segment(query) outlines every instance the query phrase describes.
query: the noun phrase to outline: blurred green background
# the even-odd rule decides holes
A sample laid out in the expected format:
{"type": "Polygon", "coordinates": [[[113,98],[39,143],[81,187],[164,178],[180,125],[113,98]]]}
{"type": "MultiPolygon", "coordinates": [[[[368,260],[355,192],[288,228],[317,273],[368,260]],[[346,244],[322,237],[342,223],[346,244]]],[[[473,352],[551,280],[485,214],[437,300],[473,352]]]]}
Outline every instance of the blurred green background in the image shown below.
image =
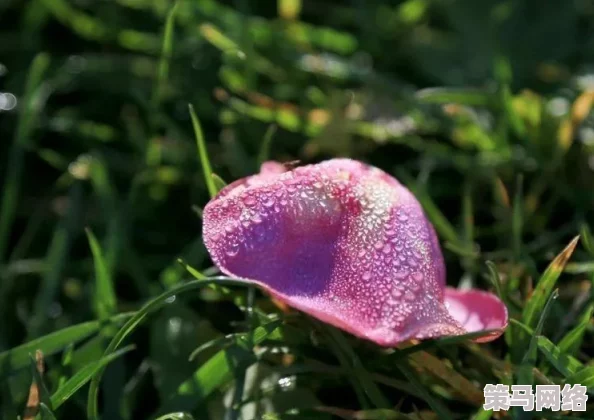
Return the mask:
{"type": "MultiPolygon", "coordinates": [[[[316,324],[302,316],[292,321],[298,328],[264,348],[264,357],[224,336],[245,330],[245,292],[205,288],[171,301],[131,334],[136,349],[113,361],[102,382],[100,411],[105,419],[153,418],[159,413],[183,411],[197,419],[242,418],[422,418],[443,417],[447,406],[453,418],[490,418],[478,406],[459,397],[472,384],[480,393],[484,384],[546,380],[562,384],[582,369],[581,382],[592,381],[592,284],[594,280],[594,246],[590,234],[594,210],[594,118],[589,114],[594,97],[594,1],[590,0],[366,0],[177,0],[3,0],[0,4],[0,290],[0,418],[22,415],[32,379],[27,356],[38,347],[18,348],[20,361],[10,360],[8,350],[80,323],[101,320],[88,335],[66,340],[46,351],[46,383],[50,396],[88,364],[99,359],[121,322],[114,315],[137,310],[143,303],[192,277],[177,261],[178,256],[206,274],[216,274],[202,245],[200,211],[209,199],[187,104],[192,104],[202,127],[213,172],[227,182],[256,172],[263,160],[314,162],[340,156],[364,160],[393,174],[415,193],[439,232],[448,266],[448,283],[490,288],[497,276],[512,316],[534,330],[539,319],[525,315],[534,285],[543,284],[536,314],[549,313],[542,333],[579,364],[563,370],[541,349],[520,326],[512,325],[506,337],[488,346],[460,345],[430,349],[448,369],[464,376],[469,383],[420,373],[417,384],[391,356],[348,337],[368,372],[354,371],[363,391],[339,374],[354,375],[333,352],[316,324]],[[551,260],[581,231],[581,242],[557,283],[566,261],[540,277],[551,260]],[[222,349],[250,355],[227,372],[212,362],[222,349]],[[378,381],[391,412],[370,412],[378,399],[369,395],[369,374],[378,381]],[[95,234],[103,263],[94,262],[85,227],[95,234]],[[504,363],[537,369],[537,376],[522,376],[504,363]],[[205,342],[209,347],[190,363],[187,355],[205,342]],[[559,298],[542,310],[554,287],[559,287],[559,298]],[[243,399],[248,411],[224,408],[243,399]]],[[[55,408],[56,418],[84,418],[88,396],[84,388],[55,408]]],[[[279,314],[266,297],[258,294],[257,305],[266,314],[279,314]]]]}

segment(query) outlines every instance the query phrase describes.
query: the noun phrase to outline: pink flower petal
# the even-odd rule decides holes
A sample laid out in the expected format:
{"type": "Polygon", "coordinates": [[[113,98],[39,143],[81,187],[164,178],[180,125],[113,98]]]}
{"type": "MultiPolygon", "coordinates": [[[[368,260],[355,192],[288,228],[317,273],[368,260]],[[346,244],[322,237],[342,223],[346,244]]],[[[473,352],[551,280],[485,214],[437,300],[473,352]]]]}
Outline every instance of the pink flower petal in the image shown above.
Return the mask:
{"type": "Polygon", "coordinates": [[[508,320],[508,314],[506,306],[493,294],[478,290],[461,290],[448,287],[445,290],[445,304],[451,316],[455,319],[469,332],[477,332],[483,330],[494,330],[491,334],[479,338],[474,341],[483,342],[492,341],[501,335],[507,326],[508,320]]]}
{"type": "MultiPolygon", "coordinates": [[[[412,338],[428,338],[466,333],[462,310],[448,311],[444,303],[445,267],[435,232],[414,196],[396,180],[379,169],[349,159],[336,159],[287,171],[277,164],[267,163],[261,174],[238,181],[225,188],[204,209],[204,240],[214,262],[224,273],[243,278],[260,286],[278,299],[321,320],[384,346],[392,346],[412,338]]],[[[453,299],[451,304],[467,308],[464,299],[453,299]]],[[[480,319],[489,319],[486,312],[480,319]]]]}

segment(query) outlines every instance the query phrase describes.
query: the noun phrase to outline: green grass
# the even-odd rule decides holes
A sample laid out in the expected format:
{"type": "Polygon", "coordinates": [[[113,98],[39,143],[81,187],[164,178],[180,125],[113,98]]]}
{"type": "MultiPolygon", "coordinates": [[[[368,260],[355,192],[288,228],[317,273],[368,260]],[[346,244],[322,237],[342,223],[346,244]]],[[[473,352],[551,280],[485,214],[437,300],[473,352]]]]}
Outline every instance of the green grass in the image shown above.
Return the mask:
{"type": "MultiPolygon", "coordinates": [[[[0,92],[16,95],[17,108],[0,111],[0,416],[10,420],[32,410],[38,418],[141,419],[489,419],[479,400],[484,384],[584,384],[594,390],[594,236],[594,118],[591,114],[594,19],[589,2],[433,0],[368,1],[128,0],[73,2],[62,0],[11,0],[0,3],[0,92]],[[225,185],[255,172],[264,160],[315,162],[343,155],[374,164],[395,176],[415,193],[438,232],[446,259],[449,284],[478,287],[498,294],[507,305],[512,321],[503,337],[489,344],[473,344],[471,335],[424,342],[392,350],[381,349],[300,314],[280,310],[265,294],[220,275],[209,259],[201,238],[201,208],[225,185]],[[37,369],[36,352],[43,354],[44,372],[37,369]],[[39,391],[27,410],[31,386],[39,391]]],[[[586,413],[543,413],[542,418],[594,418],[594,404],[591,400],[586,413]]],[[[531,414],[511,409],[508,418],[527,419],[531,414]]]]}

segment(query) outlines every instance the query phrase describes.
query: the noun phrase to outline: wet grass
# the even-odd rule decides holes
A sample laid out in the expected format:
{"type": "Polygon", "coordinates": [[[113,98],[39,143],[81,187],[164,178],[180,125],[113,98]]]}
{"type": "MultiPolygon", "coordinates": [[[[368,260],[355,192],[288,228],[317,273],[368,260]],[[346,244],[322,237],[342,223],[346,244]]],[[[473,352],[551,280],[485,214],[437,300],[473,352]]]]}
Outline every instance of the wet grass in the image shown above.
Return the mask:
{"type": "MultiPolygon", "coordinates": [[[[163,0],[72,2],[64,0],[11,0],[0,4],[0,403],[0,418],[179,419],[489,419],[493,413],[482,410],[480,398],[485,384],[580,384],[593,388],[594,312],[594,135],[592,65],[594,61],[594,11],[588,2],[425,0],[351,2],[282,0],[276,2],[163,0]],[[506,302],[512,321],[503,338],[485,345],[473,344],[469,337],[446,338],[387,351],[272,304],[268,296],[217,275],[201,241],[201,208],[221,186],[254,172],[263,160],[314,162],[342,155],[372,163],[397,177],[415,193],[440,235],[448,270],[448,284],[489,288],[506,302]]],[[[586,412],[500,413],[493,418],[594,418],[593,403],[586,412]]]]}

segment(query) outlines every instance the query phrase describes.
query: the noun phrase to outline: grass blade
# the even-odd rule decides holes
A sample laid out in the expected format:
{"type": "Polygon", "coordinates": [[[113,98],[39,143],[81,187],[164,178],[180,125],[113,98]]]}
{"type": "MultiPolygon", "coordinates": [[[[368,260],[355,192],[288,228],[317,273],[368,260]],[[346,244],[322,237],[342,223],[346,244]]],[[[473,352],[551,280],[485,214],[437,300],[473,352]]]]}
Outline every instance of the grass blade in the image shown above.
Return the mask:
{"type": "Polygon", "coordinates": [[[100,320],[104,320],[116,312],[116,297],[110,274],[107,267],[101,247],[91,230],[88,228],[85,229],[90,247],[93,255],[95,274],[95,287],[94,302],[95,310],[100,320]]]}
{"type": "Polygon", "coordinates": [[[563,337],[558,344],[559,349],[563,352],[571,355],[576,354],[581,346],[585,332],[591,322],[594,309],[594,303],[590,303],[585,309],[583,314],[576,326],[563,337]]]}
{"type": "MultiPolygon", "coordinates": [[[[78,342],[98,332],[103,324],[99,321],[91,321],[66,328],[33,340],[7,351],[0,353],[0,376],[5,376],[17,371],[27,366],[29,362],[29,355],[37,350],[41,350],[46,356],[53,354],[67,347],[72,343],[78,342]]],[[[130,318],[132,314],[120,314],[113,317],[108,321],[117,325],[130,318]]]]}
{"type": "Polygon", "coordinates": [[[78,227],[78,218],[79,218],[83,192],[81,182],[76,182],[71,188],[68,196],[69,204],[67,212],[54,230],[53,236],[49,246],[46,258],[46,263],[48,270],[44,273],[40,287],[35,300],[33,313],[35,314],[31,319],[28,334],[29,339],[39,335],[47,321],[46,315],[48,312],[48,308],[54,300],[59,289],[62,273],[67,261],[71,245],[78,227]]]}
{"type": "Polygon", "coordinates": [[[156,85],[153,92],[153,104],[157,106],[163,95],[169,74],[170,61],[172,57],[175,19],[179,3],[176,1],[171,8],[168,14],[164,28],[162,50],[158,68],[156,85]]]}
{"type": "Polygon", "coordinates": [[[110,363],[124,354],[132,350],[135,346],[127,346],[104,357],[95,362],[90,363],[84,367],[75,374],[51,396],[51,402],[54,409],[58,408],[76,392],[88,382],[96,372],[105,367],[110,363]]]}
{"type": "Polygon", "coordinates": [[[359,358],[350,345],[344,336],[343,333],[335,328],[329,327],[327,329],[329,333],[338,346],[338,350],[343,352],[347,359],[347,363],[350,361],[349,365],[352,365],[352,369],[355,376],[354,380],[359,381],[368,397],[375,407],[380,409],[385,408],[389,408],[391,405],[372,379],[370,374],[364,367],[359,358]]]}
{"type": "Polygon", "coordinates": [[[438,358],[424,351],[420,351],[414,353],[409,356],[409,360],[419,369],[423,370],[439,379],[444,383],[450,385],[458,396],[477,406],[481,406],[484,402],[484,396],[482,390],[478,389],[473,383],[461,374],[438,358]]]}
{"type": "Polygon", "coordinates": [[[572,375],[566,379],[565,384],[577,384],[585,386],[589,388],[594,388],[594,366],[586,366],[572,375]]]}
{"type": "Polygon", "coordinates": [[[579,240],[579,236],[576,236],[567,246],[550,264],[542,275],[535,288],[523,311],[522,318],[522,322],[533,329],[538,316],[543,309],[560,275],[563,271],[565,266],[572,254],[579,240]]]}
{"type": "Polygon", "coordinates": [[[582,365],[578,360],[571,356],[564,353],[547,338],[543,336],[539,336],[537,339],[537,345],[539,350],[552,365],[561,373],[566,376],[569,376],[581,369],[582,365]]]}
{"type": "Polygon", "coordinates": [[[199,157],[203,170],[205,182],[211,198],[217,194],[217,190],[212,174],[213,173],[209,159],[203,134],[200,123],[195,113],[194,108],[190,103],[189,105],[189,110],[192,122],[199,154],[199,157]]]}
{"type": "MultiPolygon", "coordinates": [[[[177,390],[165,403],[159,413],[175,410],[191,411],[203,400],[218,388],[232,380],[237,369],[244,369],[257,360],[248,343],[249,338],[245,335],[239,336],[235,344],[218,352],[205,363],[187,380],[180,385],[177,390]]],[[[255,328],[252,333],[252,344],[257,345],[269,338],[275,338],[278,331],[279,321],[273,321],[255,328]]]]}
{"type": "Polygon", "coordinates": [[[260,165],[269,159],[270,155],[270,150],[274,136],[278,128],[275,124],[271,124],[265,132],[258,156],[258,162],[260,165]]]}
{"type": "Polygon", "coordinates": [[[42,53],[35,57],[30,67],[18,120],[15,135],[9,157],[6,176],[2,189],[2,197],[0,201],[0,263],[4,260],[7,249],[10,231],[14,221],[21,181],[24,161],[25,149],[30,141],[32,131],[36,124],[35,120],[38,110],[34,100],[36,91],[50,64],[49,55],[42,53]]]}
{"type": "MultiPolygon", "coordinates": [[[[104,357],[116,351],[120,345],[145,319],[150,314],[156,311],[165,305],[170,297],[207,286],[214,283],[228,285],[234,285],[245,286],[245,282],[240,280],[223,277],[214,277],[201,280],[195,280],[169,290],[148,302],[127,321],[120,329],[112,339],[104,353],[104,357]]],[[[104,369],[100,367],[91,380],[87,405],[87,417],[90,419],[98,419],[98,392],[101,379],[104,369]]]]}
{"type": "Polygon", "coordinates": [[[397,363],[397,368],[401,371],[411,384],[422,397],[423,400],[435,411],[439,418],[446,419],[451,419],[453,416],[446,407],[429,393],[418,379],[418,375],[411,368],[406,361],[400,359],[397,363]]]}

